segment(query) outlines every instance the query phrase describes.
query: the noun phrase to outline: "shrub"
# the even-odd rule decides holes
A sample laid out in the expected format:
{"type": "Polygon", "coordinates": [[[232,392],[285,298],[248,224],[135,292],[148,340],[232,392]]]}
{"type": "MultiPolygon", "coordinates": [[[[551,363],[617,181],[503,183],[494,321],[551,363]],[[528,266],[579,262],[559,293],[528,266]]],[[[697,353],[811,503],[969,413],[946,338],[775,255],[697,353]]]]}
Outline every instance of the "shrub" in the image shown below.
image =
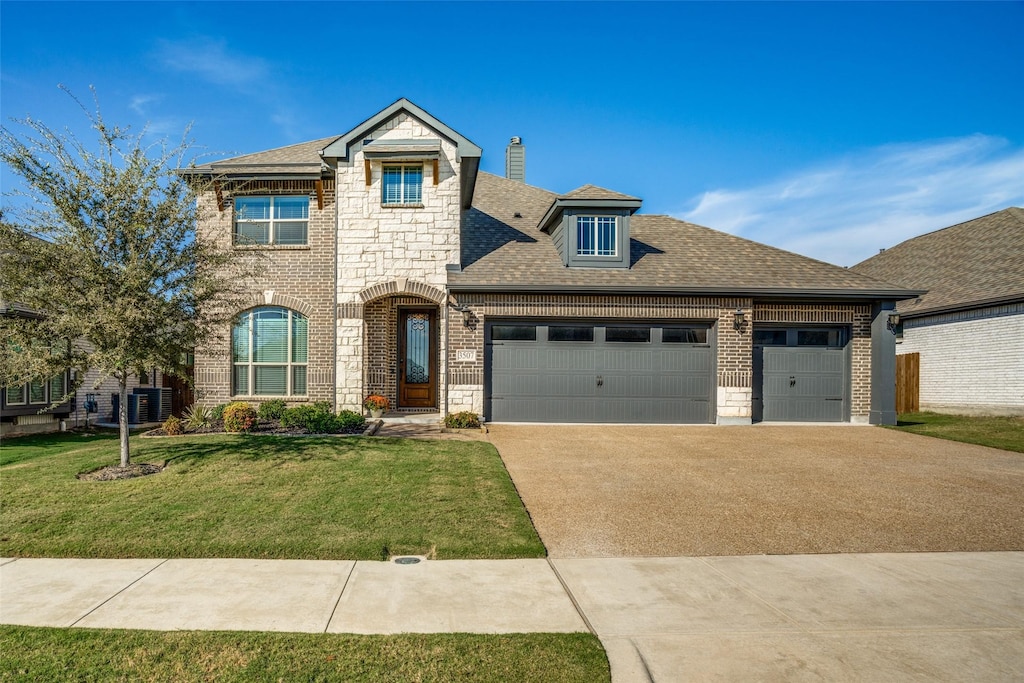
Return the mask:
{"type": "Polygon", "coordinates": [[[273,399],[260,403],[257,414],[260,420],[280,420],[288,406],[283,399],[273,399]]]}
{"type": "Polygon", "coordinates": [[[281,419],[282,426],[287,428],[296,427],[305,428],[308,432],[319,434],[362,431],[365,427],[365,417],[353,411],[342,411],[338,415],[334,414],[328,402],[317,402],[310,405],[303,405],[286,409],[281,419]]]}
{"type": "Polygon", "coordinates": [[[215,422],[223,420],[223,414],[228,404],[221,404],[214,407],[211,411],[210,415],[211,421],[215,422]]]}
{"type": "Polygon", "coordinates": [[[226,432],[241,432],[248,431],[255,424],[257,417],[256,411],[252,406],[245,402],[235,402],[226,406],[223,412],[224,427],[226,432]]]}
{"type": "Polygon", "coordinates": [[[389,402],[387,398],[378,394],[371,394],[364,399],[363,406],[367,411],[378,410],[387,410],[389,406],[389,402]]]}
{"type": "Polygon", "coordinates": [[[477,414],[470,411],[463,411],[459,412],[447,414],[444,420],[444,424],[448,428],[466,429],[479,428],[481,425],[479,417],[477,414]]]}
{"type": "Polygon", "coordinates": [[[287,428],[296,427],[301,427],[312,433],[329,433],[334,431],[335,417],[329,408],[325,411],[322,406],[314,405],[302,405],[286,409],[281,419],[282,426],[287,428]]]}
{"type": "Polygon", "coordinates": [[[181,435],[184,430],[182,421],[177,417],[172,415],[165,420],[163,424],[163,430],[168,435],[181,435]]]}
{"type": "Polygon", "coordinates": [[[193,431],[208,427],[213,421],[212,410],[200,404],[193,404],[184,411],[184,423],[186,428],[193,431]]]}
{"type": "Polygon", "coordinates": [[[336,417],[338,431],[346,433],[351,433],[362,432],[366,427],[366,419],[360,414],[354,411],[348,410],[342,410],[336,417]]]}

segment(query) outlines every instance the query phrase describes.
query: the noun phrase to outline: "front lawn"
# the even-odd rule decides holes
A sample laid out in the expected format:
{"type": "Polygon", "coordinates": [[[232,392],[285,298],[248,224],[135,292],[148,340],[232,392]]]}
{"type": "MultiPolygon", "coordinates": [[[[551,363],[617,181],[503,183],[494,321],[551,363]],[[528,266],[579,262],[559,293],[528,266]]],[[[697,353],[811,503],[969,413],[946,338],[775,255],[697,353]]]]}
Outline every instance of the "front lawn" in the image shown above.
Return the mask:
{"type": "Polygon", "coordinates": [[[1024,453],[1024,417],[996,417],[949,415],[926,412],[902,414],[898,416],[898,424],[892,428],[908,432],[1024,453]]]}
{"type": "Polygon", "coordinates": [[[598,639],[589,633],[497,635],[449,634],[377,636],[232,632],[163,632],[118,630],[60,629],[0,626],[0,680],[58,681],[63,680],[199,681],[494,681],[609,682],[609,664],[598,639]]]}
{"type": "Polygon", "coordinates": [[[117,433],[91,435],[63,434],[4,440],[0,448],[0,557],[164,558],[205,557],[380,560],[388,554],[421,554],[443,559],[544,557],[545,550],[494,447],[484,442],[434,441],[348,437],[282,437],[239,435],[196,436],[167,439],[132,438],[132,461],[169,464],[161,474],[115,481],[81,481],[74,475],[118,462],[117,433]]]}

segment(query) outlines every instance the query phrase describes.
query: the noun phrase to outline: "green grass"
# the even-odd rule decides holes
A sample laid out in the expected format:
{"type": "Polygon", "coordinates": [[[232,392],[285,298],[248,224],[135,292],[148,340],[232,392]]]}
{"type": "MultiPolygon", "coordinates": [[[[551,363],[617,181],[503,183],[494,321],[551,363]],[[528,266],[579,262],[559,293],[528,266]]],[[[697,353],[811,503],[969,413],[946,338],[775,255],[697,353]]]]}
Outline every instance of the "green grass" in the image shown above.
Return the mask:
{"type": "Polygon", "coordinates": [[[0,631],[0,680],[49,681],[208,681],[497,681],[594,682],[610,680],[609,664],[598,639],[590,634],[524,634],[496,635],[448,634],[381,636],[231,632],[167,632],[79,629],[59,629],[1,626],[0,631]]]}
{"type": "Polygon", "coordinates": [[[75,474],[118,462],[117,433],[91,435],[63,434],[4,440],[0,448],[0,556],[41,557],[163,558],[204,557],[322,559],[382,559],[382,554],[430,554],[438,559],[544,557],[545,550],[494,447],[484,442],[406,440],[398,439],[221,435],[162,439],[132,438],[132,462],[169,463],[164,473],[134,479],[102,482],[77,480],[75,474]]]}
{"type": "Polygon", "coordinates": [[[992,417],[948,415],[924,412],[903,414],[898,417],[898,424],[893,429],[951,440],[982,445],[1005,450],[1024,453],[1024,417],[992,417]]]}

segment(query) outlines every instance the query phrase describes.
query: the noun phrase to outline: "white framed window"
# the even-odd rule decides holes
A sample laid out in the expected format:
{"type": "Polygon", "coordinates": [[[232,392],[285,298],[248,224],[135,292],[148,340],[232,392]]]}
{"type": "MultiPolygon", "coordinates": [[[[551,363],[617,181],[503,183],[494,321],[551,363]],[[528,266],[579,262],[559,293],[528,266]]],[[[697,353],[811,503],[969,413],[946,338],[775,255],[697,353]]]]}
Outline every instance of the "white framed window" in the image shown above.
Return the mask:
{"type": "Polygon", "coordinates": [[[4,387],[4,403],[9,406],[22,405],[47,405],[62,398],[66,391],[66,372],[45,381],[39,381],[35,380],[15,386],[4,387]]]}
{"type": "Polygon", "coordinates": [[[305,316],[289,309],[277,307],[261,307],[242,313],[232,330],[232,353],[233,357],[232,394],[243,396],[303,396],[307,394],[308,321],[305,316]]]}
{"type": "Polygon", "coordinates": [[[66,373],[61,373],[63,374],[51,378],[49,382],[49,400],[52,402],[60,399],[66,394],[66,373]]]}
{"type": "Polygon", "coordinates": [[[236,197],[234,205],[234,243],[238,245],[260,245],[303,246],[308,244],[309,197],[304,195],[294,196],[256,196],[236,197]]]}
{"type": "Polygon", "coordinates": [[[618,222],[616,216],[577,216],[577,256],[606,256],[613,257],[618,256],[618,222]]]}
{"type": "Polygon", "coordinates": [[[32,381],[28,384],[29,404],[47,404],[46,387],[46,383],[39,381],[32,381]]]}
{"type": "Polygon", "coordinates": [[[418,205],[422,204],[423,165],[419,164],[384,165],[382,171],[382,205],[418,205]]]}
{"type": "Polygon", "coordinates": [[[27,385],[19,385],[17,386],[9,386],[5,388],[5,403],[10,406],[17,405],[25,405],[26,401],[27,385]]]}

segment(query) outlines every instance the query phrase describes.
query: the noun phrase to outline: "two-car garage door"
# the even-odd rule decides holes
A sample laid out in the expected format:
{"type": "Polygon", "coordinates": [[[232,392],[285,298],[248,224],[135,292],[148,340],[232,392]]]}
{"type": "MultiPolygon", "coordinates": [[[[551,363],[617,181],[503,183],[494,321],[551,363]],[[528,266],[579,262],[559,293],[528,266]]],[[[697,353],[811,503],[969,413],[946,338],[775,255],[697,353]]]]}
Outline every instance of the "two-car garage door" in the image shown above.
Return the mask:
{"type": "Polygon", "coordinates": [[[712,329],[709,325],[631,324],[573,322],[498,321],[487,324],[488,419],[495,421],[607,423],[628,422],[659,423],[708,423],[714,421],[715,359],[712,329]]]}

